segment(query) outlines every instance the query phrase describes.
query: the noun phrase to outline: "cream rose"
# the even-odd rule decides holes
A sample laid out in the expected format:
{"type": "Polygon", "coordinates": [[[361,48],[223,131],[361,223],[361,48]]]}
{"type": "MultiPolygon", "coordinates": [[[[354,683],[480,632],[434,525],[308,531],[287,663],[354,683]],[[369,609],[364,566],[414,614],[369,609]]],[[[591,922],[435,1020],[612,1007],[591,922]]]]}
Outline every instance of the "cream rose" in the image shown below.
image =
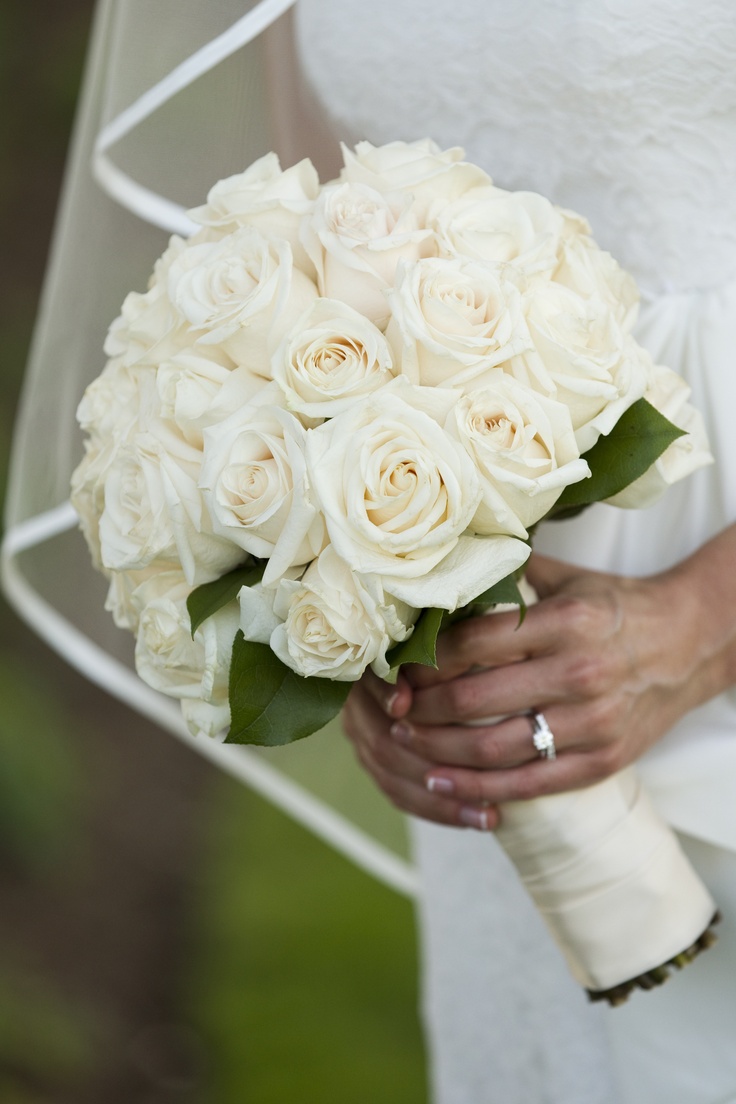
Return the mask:
{"type": "Polygon", "coordinates": [[[558,263],[557,253],[563,226],[562,217],[549,201],[540,195],[529,192],[508,192],[488,184],[469,190],[452,203],[439,202],[430,207],[428,219],[436,233],[441,255],[460,256],[493,264],[509,263],[527,275],[553,271],[558,263]]]}
{"type": "Polygon", "coordinates": [[[528,547],[510,538],[480,538],[466,532],[482,497],[477,469],[461,446],[446,433],[431,416],[419,408],[422,390],[405,384],[400,388],[386,387],[308,434],[307,449],[310,483],[324,515],[328,532],[336,551],[354,572],[377,575],[386,591],[415,608],[435,605],[453,609],[469,600],[527,559],[528,547]],[[404,400],[417,392],[414,406],[404,400]]]}
{"type": "Polygon", "coordinates": [[[161,567],[154,566],[138,571],[117,571],[110,573],[110,582],[105,602],[105,609],[110,612],[116,625],[120,628],[126,629],[135,633],[138,627],[141,609],[139,604],[134,600],[133,596],[138,588],[144,583],[161,573],[161,567]]]}
{"type": "Polygon", "coordinates": [[[128,365],[156,365],[160,360],[174,355],[192,341],[180,315],[174,308],[163,285],[156,284],[146,293],[131,292],[126,296],[119,315],[110,326],[104,345],[104,350],[107,356],[118,359],[128,365]]]}
{"type": "Polygon", "coordinates": [[[192,636],[186,600],[191,589],[178,571],[159,573],[133,591],[132,602],[140,610],[135,651],[136,668],[141,678],[151,687],[169,696],[220,704],[227,703],[229,670],[233,642],[239,626],[239,609],[236,602],[232,602],[207,619],[192,636]]]}
{"type": "Polygon", "coordinates": [[[460,258],[431,258],[400,267],[395,290],[388,293],[393,314],[387,332],[396,362],[411,382],[425,386],[447,386],[467,388],[478,375],[531,347],[531,342],[523,313],[520,293],[508,275],[510,270],[460,258]]]}
{"type": "Polygon", "coordinates": [[[245,405],[266,385],[263,377],[253,374],[244,366],[234,369],[224,366],[216,360],[197,351],[181,353],[160,365],[156,374],[156,384],[161,406],[161,416],[174,422],[184,439],[197,449],[203,449],[203,432],[205,428],[223,420],[236,410],[245,405]]]}
{"type": "Polygon", "coordinates": [[[316,170],[308,158],[285,170],[281,169],[277,154],[270,152],[255,162],[245,171],[218,181],[208,194],[207,203],[188,212],[191,219],[217,233],[218,238],[243,226],[252,226],[269,239],[284,239],[290,243],[297,267],[311,274],[311,265],[300,243],[299,234],[302,219],[312,208],[319,191],[319,180],[316,170]]]}
{"type": "Polygon", "coordinates": [[[526,316],[534,349],[513,360],[508,367],[511,373],[534,388],[555,398],[568,407],[581,454],[591,448],[601,434],[608,433],[628,407],[643,395],[649,379],[648,370],[641,360],[641,351],[632,338],[625,335],[612,312],[599,297],[584,299],[570,289],[555,283],[536,286],[525,300],[526,316]]]}
{"type": "Polygon", "coordinates": [[[102,564],[110,571],[138,571],[153,565],[179,564],[191,586],[211,581],[237,565],[243,559],[240,550],[213,533],[197,483],[202,453],[188,445],[167,423],[160,422],[148,431],[138,433],[132,442],[122,447],[107,471],[104,486],[104,506],[98,523],[102,564]]]}
{"type": "Polygon", "coordinates": [[[286,336],[272,359],[272,375],[283,392],[287,407],[311,419],[332,417],[344,410],[357,398],[375,391],[394,377],[391,351],[385,338],[378,328],[362,315],[340,301],[327,299],[317,299],[286,336]]]}
{"type": "Polygon", "coordinates": [[[459,441],[475,464],[481,480],[482,498],[471,527],[482,534],[509,533],[525,539],[529,527],[544,517],[567,485],[587,477],[590,473],[587,463],[580,459],[568,411],[564,406],[532,391],[498,369],[488,385],[461,398],[450,411],[446,426],[448,432],[459,441]]]}
{"type": "Polygon", "coordinates": [[[276,590],[269,593],[260,588],[244,588],[240,593],[241,627],[247,639],[258,639],[268,643],[281,661],[302,677],[324,677],[339,681],[356,681],[370,664],[379,678],[389,673],[386,653],[392,644],[407,637],[419,612],[401,603],[387,598],[380,587],[352,572],[330,544],[309,567],[300,581],[282,580],[276,590]],[[268,596],[272,604],[272,621],[263,615],[263,603],[268,596]]]}
{"type": "Polygon", "coordinates": [[[319,553],[324,542],[324,526],[313,503],[306,478],[305,447],[306,432],[294,415],[264,400],[277,398],[278,388],[273,383],[260,402],[244,407],[223,422],[204,431],[205,445],[200,481],[215,531],[255,557],[270,559],[263,579],[267,582],[278,579],[290,566],[308,563],[319,553]]]}
{"type": "Polygon", "coordinates": [[[458,146],[443,151],[433,140],[424,139],[410,143],[397,141],[378,147],[366,141],[359,142],[353,151],[342,145],[344,166],[339,179],[350,183],[361,184],[381,193],[390,193],[400,190],[411,195],[418,218],[423,219],[430,204],[438,198],[449,203],[473,187],[490,184],[490,177],[479,167],[465,160],[465,151],[458,146]]]}
{"type": "Polygon", "coordinates": [[[77,409],[77,420],[89,435],[84,444],[84,457],[73,473],[71,481],[71,501],[79,517],[81,526],[97,570],[103,569],[99,530],[99,520],[104,508],[105,480],[123,445],[130,442],[141,427],[141,418],[145,423],[156,413],[158,406],[154,370],[148,365],[127,365],[124,358],[115,358],[108,363],[100,376],[89,385],[77,409]]]}
{"type": "Polygon", "coordinates": [[[575,232],[564,236],[560,244],[557,268],[553,276],[554,281],[571,289],[584,299],[599,298],[612,311],[624,333],[630,333],[636,321],[639,303],[639,292],[635,281],[631,275],[624,270],[610,254],[599,248],[590,235],[585,233],[575,232]]]}
{"type": "Polygon", "coordinates": [[[343,183],[325,186],[311,216],[303,225],[303,241],[308,254],[316,269],[319,291],[324,297],[342,300],[380,326],[385,326],[389,311],[385,293],[393,284],[397,264],[401,260],[411,261],[436,252],[432,232],[420,226],[411,206],[411,197],[397,193],[385,196],[364,184],[343,183]]]}
{"type": "Polygon", "coordinates": [[[308,277],[293,266],[291,250],[285,241],[270,241],[252,227],[245,227],[217,241],[191,245],[175,259],[168,272],[168,292],[172,303],[191,327],[194,340],[201,345],[220,345],[236,363],[245,365],[253,372],[267,376],[270,353],[285,331],[317,294],[316,287],[308,277]]]}

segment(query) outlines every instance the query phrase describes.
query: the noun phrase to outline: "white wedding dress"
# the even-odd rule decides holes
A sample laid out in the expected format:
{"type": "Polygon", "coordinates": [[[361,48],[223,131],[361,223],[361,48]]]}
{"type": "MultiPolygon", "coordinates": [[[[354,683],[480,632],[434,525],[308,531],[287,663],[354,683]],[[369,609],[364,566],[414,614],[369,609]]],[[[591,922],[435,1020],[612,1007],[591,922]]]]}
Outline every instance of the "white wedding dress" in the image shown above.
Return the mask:
{"type": "MultiPolygon", "coordinates": [[[[601,507],[539,535],[538,548],[591,567],[644,575],[676,562],[736,517],[736,11],[731,0],[468,0],[449,6],[440,0],[301,0],[296,11],[302,66],[338,137],[381,142],[430,136],[444,146],[460,145],[504,187],[537,191],[588,216],[597,239],[637,276],[644,296],[637,336],[657,358],[689,378],[694,402],[705,415],[717,464],[675,487],[654,509],[640,513],[601,507]]],[[[736,814],[736,693],[730,692],[689,715],[639,766],[660,811],[684,834],[684,844],[726,915],[719,945],[657,993],[635,994],[627,1006],[611,1011],[590,1007],[572,981],[503,855],[489,837],[416,823],[415,842],[424,885],[420,913],[424,959],[424,1011],[432,1052],[435,1100],[440,1104],[722,1104],[736,1101],[736,814]]]]}

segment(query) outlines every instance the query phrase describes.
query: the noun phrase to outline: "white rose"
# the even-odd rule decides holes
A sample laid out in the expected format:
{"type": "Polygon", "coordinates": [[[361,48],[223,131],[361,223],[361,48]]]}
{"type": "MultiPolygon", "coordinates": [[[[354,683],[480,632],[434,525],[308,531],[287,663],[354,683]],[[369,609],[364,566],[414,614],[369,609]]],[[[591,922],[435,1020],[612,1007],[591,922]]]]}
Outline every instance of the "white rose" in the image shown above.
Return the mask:
{"type": "Polygon", "coordinates": [[[268,582],[279,578],[290,566],[308,563],[319,553],[324,542],[324,527],[309,494],[304,453],[306,433],[296,417],[278,406],[265,402],[267,397],[275,398],[278,389],[274,383],[261,402],[246,406],[218,425],[204,431],[205,445],[200,481],[215,531],[256,557],[270,559],[263,579],[268,582]]]}
{"type": "Polygon", "coordinates": [[[525,539],[529,527],[545,516],[567,485],[590,475],[587,463],[580,459],[569,413],[563,405],[532,391],[498,369],[494,372],[492,383],[459,399],[450,412],[446,428],[462,445],[477,467],[482,487],[482,501],[472,521],[472,528],[480,534],[509,533],[525,539]]]}
{"type": "Polygon", "coordinates": [[[676,439],[644,474],[617,495],[607,500],[611,504],[624,508],[642,508],[653,504],[667,488],[700,468],[713,462],[701,413],[687,401],[690,395],[690,388],[680,376],[669,368],[657,365],[652,368],[650,382],[644,396],[647,401],[678,427],[685,430],[685,435],[676,439]]]}
{"type": "Polygon", "coordinates": [[[186,351],[160,365],[156,374],[156,383],[161,405],[161,415],[174,422],[187,442],[200,450],[203,446],[203,432],[206,427],[223,420],[236,410],[248,403],[265,384],[263,377],[252,373],[244,366],[234,369],[224,366],[213,359],[198,352],[186,351]]]}
{"type": "Polygon", "coordinates": [[[303,242],[317,272],[317,282],[321,296],[342,300],[380,326],[384,326],[389,314],[385,293],[392,285],[399,260],[413,261],[436,251],[431,230],[420,227],[411,205],[411,198],[398,193],[385,196],[366,185],[345,183],[325,186],[312,215],[303,225],[303,242]]]}
{"type": "Polygon", "coordinates": [[[570,412],[580,453],[584,453],[593,446],[600,435],[608,433],[628,407],[643,396],[648,382],[648,370],[640,359],[640,350],[632,338],[625,335],[612,312],[600,298],[583,299],[573,291],[555,282],[536,286],[525,299],[526,316],[534,349],[511,361],[508,369],[522,381],[565,404],[570,412]]]}
{"type": "Polygon", "coordinates": [[[97,570],[103,570],[99,531],[99,520],[104,508],[105,482],[109,470],[123,445],[131,440],[140,428],[140,419],[149,419],[157,409],[155,373],[151,366],[127,365],[122,357],[109,361],[102,373],[87,388],[77,410],[77,420],[90,437],[84,442],[84,457],[73,473],[71,481],[71,501],[79,517],[81,527],[97,570]]]}
{"type": "Polygon", "coordinates": [[[147,293],[129,292],[121,306],[121,313],[110,326],[104,345],[104,351],[108,356],[119,359],[128,365],[142,364],[155,365],[163,359],[173,356],[191,341],[186,326],[170,301],[165,287],[157,283],[147,293]]]}
{"type": "Polygon", "coordinates": [[[236,602],[229,603],[206,620],[192,636],[186,601],[191,589],[178,572],[162,572],[136,588],[132,601],[140,610],[135,651],[136,668],[141,678],[151,687],[172,697],[205,701],[220,705],[227,701],[230,663],[233,643],[239,627],[239,609],[236,602]]]}
{"type": "Polygon", "coordinates": [[[76,416],[81,427],[87,434],[103,443],[113,440],[117,442],[128,440],[137,427],[157,412],[158,406],[155,369],[151,365],[129,364],[122,358],[116,358],[109,361],[102,372],[86,389],[77,409],[76,416]]]}
{"type": "Polygon", "coordinates": [[[385,387],[374,396],[360,401],[344,413],[308,433],[307,449],[310,483],[322,509],[330,537],[336,551],[354,572],[377,575],[387,592],[416,608],[435,605],[450,609],[468,601],[527,559],[528,547],[510,538],[481,538],[465,533],[482,497],[476,468],[462,447],[443,430],[432,417],[417,407],[423,398],[418,393],[416,406],[398,396],[422,391],[405,383],[402,388],[385,387]]]}
{"type": "Polygon", "coordinates": [[[230,706],[227,700],[218,703],[186,698],[181,700],[181,709],[183,718],[191,734],[196,737],[205,736],[218,742],[224,742],[231,722],[230,706]]]}
{"type": "MultiPolygon", "coordinates": [[[[138,627],[141,609],[133,597],[136,591],[141,585],[162,572],[159,567],[155,566],[138,571],[125,572],[117,571],[110,573],[110,583],[105,602],[105,609],[112,614],[114,622],[119,628],[126,629],[135,633],[138,627]]],[[[177,579],[181,577],[177,572],[177,579]]]]}
{"type": "Polygon", "coordinates": [[[494,264],[509,263],[526,274],[550,272],[557,266],[557,254],[563,222],[559,212],[543,196],[529,192],[508,192],[489,184],[469,190],[451,204],[440,201],[430,207],[429,220],[437,235],[441,254],[449,256],[457,255],[494,264]]]}
{"type": "Polygon", "coordinates": [[[397,363],[412,382],[425,386],[467,387],[474,378],[531,346],[518,289],[506,275],[509,270],[459,258],[430,258],[401,268],[395,289],[388,294],[393,314],[386,333],[397,363]]]}
{"type": "Polygon", "coordinates": [[[555,281],[573,290],[584,299],[599,298],[610,308],[624,332],[630,333],[635,323],[638,311],[639,294],[635,279],[622,268],[610,254],[600,249],[589,234],[574,233],[564,236],[560,244],[558,265],[553,277],[555,281]]]}
{"type": "MultiPolygon", "coordinates": [[[[300,581],[282,580],[271,598],[273,605],[273,627],[266,640],[280,660],[302,677],[325,677],[339,681],[356,681],[370,664],[379,677],[387,676],[389,669],[385,656],[392,644],[409,636],[417,612],[404,604],[387,599],[380,588],[352,572],[337,555],[332,546],[328,546],[310,566],[300,581]]],[[[249,640],[262,618],[253,607],[260,602],[254,588],[243,588],[239,596],[241,608],[241,628],[249,640]]],[[[262,629],[257,639],[263,639],[262,629]]]]}
{"type": "Polygon", "coordinates": [[[197,343],[222,345],[226,353],[237,363],[246,365],[253,372],[267,376],[270,353],[285,331],[317,295],[316,287],[309,278],[293,266],[291,250],[285,241],[270,241],[251,227],[245,227],[217,241],[190,245],[172,264],[168,274],[168,290],[171,301],[191,326],[197,343]]]}
{"type": "Polygon", "coordinates": [[[444,151],[429,138],[410,143],[395,141],[377,148],[366,141],[357,143],[354,152],[342,145],[344,166],[339,179],[352,183],[365,185],[379,192],[385,193],[400,190],[411,194],[418,217],[423,218],[430,204],[438,199],[449,203],[473,187],[490,184],[490,177],[479,167],[464,160],[465,154],[462,148],[454,147],[444,151]]]}
{"type": "Polygon", "coordinates": [[[251,225],[267,237],[287,240],[291,246],[297,267],[308,272],[312,268],[298,238],[302,217],[311,210],[319,191],[319,180],[315,168],[307,158],[282,172],[276,153],[268,153],[243,172],[218,181],[208,194],[207,203],[188,212],[193,221],[217,231],[219,236],[231,233],[239,227],[251,225]]]}
{"type": "Polygon", "coordinates": [[[173,432],[170,425],[162,421],[148,431],[137,433],[132,441],[121,448],[106,474],[104,486],[104,507],[98,524],[102,562],[109,571],[138,571],[155,564],[179,565],[191,585],[212,581],[243,560],[241,549],[213,533],[197,483],[202,454],[173,432]]]}
{"type": "Polygon", "coordinates": [[[358,397],[371,393],[394,377],[391,351],[382,333],[368,319],[339,300],[317,299],[286,336],[272,359],[272,374],[284,394],[287,407],[310,418],[332,417],[344,410],[358,397]]]}

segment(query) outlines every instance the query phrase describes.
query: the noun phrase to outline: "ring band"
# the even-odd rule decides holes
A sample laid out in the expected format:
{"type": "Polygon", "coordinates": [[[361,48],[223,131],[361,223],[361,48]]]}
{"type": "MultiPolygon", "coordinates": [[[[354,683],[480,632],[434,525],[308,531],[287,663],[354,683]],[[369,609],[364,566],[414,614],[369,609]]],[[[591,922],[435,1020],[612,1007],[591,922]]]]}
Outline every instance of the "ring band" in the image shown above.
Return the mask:
{"type": "Polygon", "coordinates": [[[538,712],[532,714],[533,730],[532,736],[535,748],[541,758],[552,760],[556,759],[556,751],[555,747],[554,736],[543,713],[538,712]]]}

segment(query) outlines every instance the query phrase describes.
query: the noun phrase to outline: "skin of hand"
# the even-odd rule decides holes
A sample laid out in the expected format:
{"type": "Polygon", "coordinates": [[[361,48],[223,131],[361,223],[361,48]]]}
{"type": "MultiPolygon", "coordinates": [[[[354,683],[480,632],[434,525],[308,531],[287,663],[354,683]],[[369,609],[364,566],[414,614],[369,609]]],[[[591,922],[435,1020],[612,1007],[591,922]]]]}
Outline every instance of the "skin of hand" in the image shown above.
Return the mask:
{"type": "Polygon", "coordinates": [[[405,668],[394,687],[367,673],[350,694],[344,724],[360,760],[389,798],[405,812],[442,823],[490,830],[498,823],[497,805],[510,800],[524,800],[594,784],[633,762],[690,710],[736,682],[736,524],[678,566],[661,574],[641,579],[594,572],[536,555],[529,560],[527,576],[541,597],[520,626],[517,612],[468,619],[452,626],[438,639],[437,668],[405,668]],[[542,711],[555,735],[557,759],[540,759],[533,745],[531,711],[542,711]],[[477,723],[495,716],[497,723],[477,723]]]}

